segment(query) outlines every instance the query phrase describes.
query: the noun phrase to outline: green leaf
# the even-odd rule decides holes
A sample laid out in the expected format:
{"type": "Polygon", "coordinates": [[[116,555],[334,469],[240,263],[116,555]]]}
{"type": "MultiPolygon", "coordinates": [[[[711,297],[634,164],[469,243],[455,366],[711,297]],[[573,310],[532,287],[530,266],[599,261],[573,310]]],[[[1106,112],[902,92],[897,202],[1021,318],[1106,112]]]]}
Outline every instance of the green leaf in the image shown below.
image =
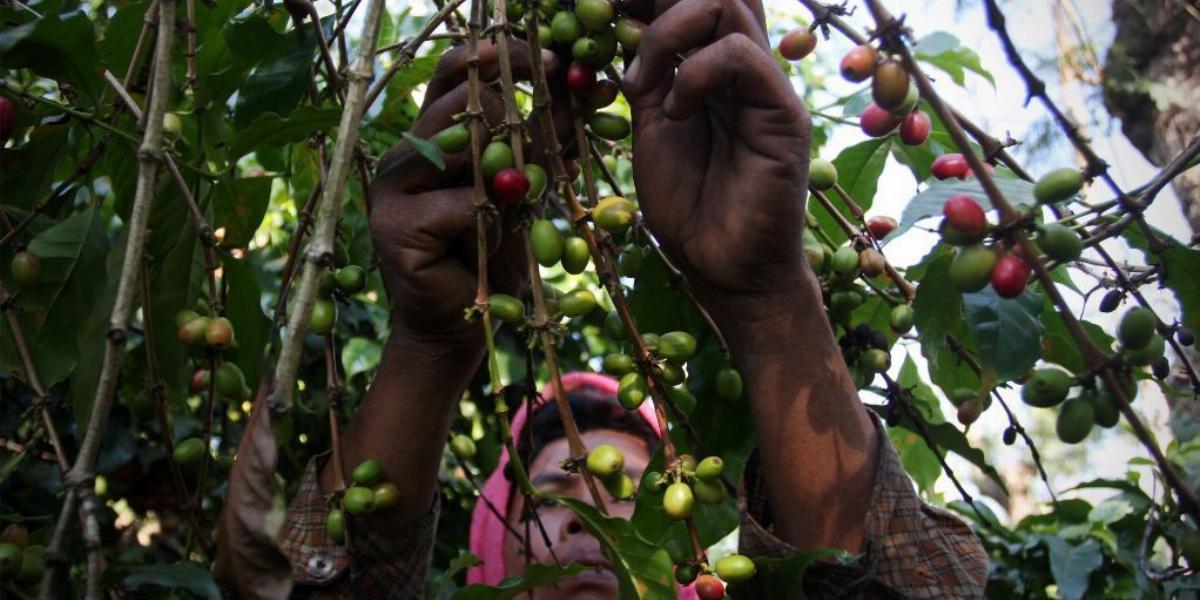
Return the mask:
{"type": "Polygon", "coordinates": [[[576,563],[572,563],[562,566],[533,563],[527,566],[522,575],[507,577],[494,587],[480,584],[465,586],[452,596],[453,600],[510,600],[536,588],[554,583],[586,571],[588,567],[576,563]]]}
{"type": "Polygon", "coordinates": [[[1044,301],[1042,296],[1027,289],[1016,299],[1002,299],[990,286],[979,292],[963,295],[965,314],[972,337],[979,349],[979,358],[983,364],[995,370],[997,377],[1003,380],[1015,379],[1034,367],[1041,353],[1041,323],[1039,319],[1044,301]]]}
{"type": "Polygon", "coordinates": [[[1143,232],[1137,227],[1125,227],[1122,236],[1133,247],[1142,251],[1147,261],[1151,264],[1163,266],[1161,283],[1174,293],[1182,309],[1184,324],[1193,331],[1200,331],[1200,251],[1189,248],[1155,228],[1154,233],[1166,247],[1157,254],[1149,251],[1149,244],[1143,232]]]}
{"type": "Polygon", "coordinates": [[[290,114],[307,92],[312,78],[311,65],[315,55],[316,46],[315,35],[309,27],[301,27],[285,35],[288,41],[285,51],[278,56],[262,62],[240,87],[234,114],[234,124],[238,127],[247,127],[260,115],[267,112],[290,114]]]}
{"type": "Polygon", "coordinates": [[[445,170],[445,161],[438,147],[433,143],[427,140],[419,138],[408,132],[403,132],[402,137],[410,143],[418,152],[432,163],[440,170],[445,170]]]}
{"type": "Polygon", "coordinates": [[[249,387],[254,390],[261,375],[262,358],[267,339],[270,323],[261,306],[262,292],[259,285],[255,269],[262,270],[261,264],[252,268],[249,262],[254,255],[240,260],[223,251],[219,253],[229,291],[225,299],[227,317],[234,326],[236,345],[229,353],[230,359],[238,365],[244,374],[249,387]]]}
{"type": "Polygon", "coordinates": [[[935,32],[918,41],[914,48],[914,53],[917,59],[935,66],[950,75],[957,85],[962,86],[965,82],[965,70],[972,71],[986,79],[995,87],[994,77],[982,65],[978,54],[972,49],[962,46],[957,38],[945,32],[935,32]]]}
{"type": "Polygon", "coordinates": [[[360,373],[369,373],[378,367],[381,358],[382,346],[378,341],[361,337],[354,337],[347,341],[342,350],[341,357],[346,380],[348,380],[360,373]]]}
{"type": "Polygon", "coordinates": [[[236,160],[256,148],[263,147],[281,147],[287,144],[304,141],[317,132],[329,132],[339,124],[341,111],[334,108],[323,109],[307,105],[283,116],[274,112],[261,113],[249,125],[239,128],[234,135],[230,155],[230,160],[236,160]]]}
{"type": "Polygon", "coordinates": [[[212,225],[214,230],[224,228],[223,247],[244,248],[249,244],[262,221],[268,206],[273,177],[249,177],[237,179],[224,178],[216,187],[215,191],[213,212],[215,217],[212,225]]]}
{"type": "Polygon", "coordinates": [[[947,336],[952,335],[972,354],[976,353],[976,348],[963,318],[962,296],[949,280],[948,269],[955,253],[943,245],[939,245],[915,267],[909,269],[909,275],[920,279],[913,304],[914,312],[914,322],[920,343],[921,353],[927,361],[931,380],[947,392],[962,387],[978,389],[980,382],[979,378],[965,361],[961,360],[948,344],[947,336]],[[928,265],[922,274],[917,275],[920,265],[928,265]]]}
{"type": "Polygon", "coordinates": [[[1077,546],[1072,546],[1060,538],[1052,535],[1045,535],[1040,537],[1049,551],[1051,571],[1057,583],[1060,596],[1065,600],[1080,600],[1088,590],[1090,574],[1103,564],[1103,556],[1098,542],[1092,538],[1077,546]]]}
{"type": "MultiPolygon", "coordinates": [[[[0,187],[5,205],[20,208],[32,208],[52,191],[55,174],[55,167],[61,164],[69,149],[68,138],[69,127],[65,125],[38,126],[27,142],[19,146],[8,148],[0,148],[0,187]]],[[[126,147],[123,141],[112,140],[109,148],[126,147]]]]}
{"type": "Polygon", "coordinates": [[[937,457],[919,434],[897,427],[889,430],[890,439],[898,454],[905,470],[912,478],[924,494],[930,492],[941,474],[941,465],[937,457]]]}
{"type": "MultiPolygon", "coordinates": [[[[1042,357],[1048,362],[1060,365],[1075,373],[1081,373],[1087,370],[1086,363],[1077,343],[1066,327],[1066,323],[1051,302],[1046,302],[1040,317],[1044,331],[1042,343],[1042,357]]],[[[1099,326],[1088,321],[1080,321],[1081,326],[1084,330],[1101,349],[1108,350],[1112,347],[1113,338],[1099,326]]]]}
{"type": "Polygon", "coordinates": [[[6,70],[28,69],[43,77],[70,83],[79,99],[93,106],[98,102],[101,89],[104,85],[100,75],[101,71],[95,40],[95,29],[83,9],[62,13],[48,12],[40,19],[0,31],[0,61],[6,70]]]}
{"type": "Polygon", "coordinates": [[[630,520],[603,515],[590,505],[572,498],[556,497],[556,501],[572,510],[579,518],[585,529],[599,541],[603,552],[610,562],[619,582],[619,597],[626,600],[674,600],[676,596],[671,561],[665,549],[649,542],[639,535],[630,520]]]}
{"type": "Polygon", "coordinates": [[[428,55],[419,57],[400,69],[387,84],[383,105],[379,115],[374,119],[374,123],[387,126],[396,132],[408,128],[415,114],[416,107],[411,98],[412,91],[432,77],[441,54],[435,51],[428,55]]]}
{"type": "Polygon", "coordinates": [[[112,243],[112,247],[101,270],[91,275],[97,278],[102,272],[105,286],[99,295],[92,299],[86,321],[76,324],[76,334],[79,363],[70,380],[67,392],[67,404],[71,407],[77,423],[87,423],[102,365],[102,358],[105,351],[110,318],[117,290],[120,270],[124,261],[127,230],[123,230],[112,243]]]}
{"type": "MultiPolygon", "coordinates": [[[[98,45],[101,60],[116,77],[121,78],[125,76],[139,35],[145,21],[146,12],[149,1],[130,2],[119,8],[110,20],[98,45]]],[[[147,39],[153,39],[152,35],[147,39]]]]}
{"type": "Polygon", "coordinates": [[[126,567],[128,574],[122,582],[124,586],[135,590],[148,587],[155,588],[163,588],[163,591],[185,590],[195,595],[212,600],[221,600],[221,594],[210,572],[206,569],[196,564],[188,562],[177,562],[173,564],[155,564],[126,567]]]}
{"type": "Polygon", "coordinates": [[[458,574],[472,567],[482,564],[482,560],[477,556],[466,550],[459,550],[458,556],[451,560],[445,570],[429,581],[426,587],[426,599],[431,600],[448,600],[457,589],[454,582],[458,574]]]}
{"type": "MultiPolygon", "coordinates": [[[[978,181],[973,178],[963,180],[934,181],[924,190],[911,199],[901,215],[900,226],[886,238],[890,240],[901,235],[918,222],[924,219],[941,215],[944,204],[950,197],[963,194],[971,196],[987,210],[991,210],[991,205],[978,181]]],[[[1032,194],[1033,184],[1022,180],[997,177],[994,181],[1007,200],[1015,206],[1020,204],[1031,205],[1035,204],[1032,194]]]]}
{"type": "Polygon", "coordinates": [[[847,561],[853,560],[841,550],[833,549],[819,549],[799,552],[783,558],[755,557],[756,576],[748,582],[730,584],[728,590],[729,598],[754,598],[778,600],[804,600],[806,596],[803,584],[808,569],[817,563],[841,557],[847,561]]]}
{"type": "Polygon", "coordinates": [[[911,356],[907,353],[896,380],[900,387],[909,392],[910,406],[916,409],[927,422],[934,423],[940,423],[945,422],[945,418],[941,411],[939,400],[932,390],[921,378],[916,365],[911,356]]]}
{"type": "MultiPolygon", "coordinates": [[[[845,149],[832,161],[838,173],[838,183],[854,200],[857,205],[865,211],[869,209],[873,202],[877,187],[878,179],[884,169],[891,146],[890,137],[870,139],[845,149]]],[[[832,216],[821,206],[813,201],[809,201],[809,210],[815,217],[820,228],[836,242],[843,242],[847,237],[832,216]]],[[[844,202],[832,190],[824,193],[843,215],[851,214],[844,202]]]]}

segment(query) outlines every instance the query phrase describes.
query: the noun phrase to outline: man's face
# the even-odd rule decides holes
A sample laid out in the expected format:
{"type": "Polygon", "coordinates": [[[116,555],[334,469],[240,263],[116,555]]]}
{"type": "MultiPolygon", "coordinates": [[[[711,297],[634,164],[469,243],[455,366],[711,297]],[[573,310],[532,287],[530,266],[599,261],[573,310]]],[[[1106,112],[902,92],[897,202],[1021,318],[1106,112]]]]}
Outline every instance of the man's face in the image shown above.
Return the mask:
{"type": "MultiPolygon", "coordinates": [[[[554,564],[556,556],[563,565],[573,562],[600,567],[551,586],[544,586],[534,591],[533,598],[537,600],[578,599],[612,599],[617,597],[618,583],[607,562],[596,539],[589,534],[571,510],[551,503],[543,503],[535,509],[552,545],[547,545],[534,520],[522,520],[525,503],[522,494],[515,493],[507,517],[511,526],[529,540],[531,556],[527,560],[523,543],[511,534],[505,536],[505,567],[510,575],[523,573],[527,562],[554,564]]],[[[592,503],[589,491],[581,475],[565,473],[558,464],[570,455],[567,440],[561,437],[546,445],[528,466],[530,479],[534,486],[545,491],[592,503]]],[[[625,472],[638,482],[651,458],[644,440],[636,435],[611,429],[596,429],[581,434],[588,449],[607,442],[621,449],[625,458],[625,472]]],[[[634,510],[634,500],[616,501],[600,486],[610,515],[629,518],[634,510]]]]}

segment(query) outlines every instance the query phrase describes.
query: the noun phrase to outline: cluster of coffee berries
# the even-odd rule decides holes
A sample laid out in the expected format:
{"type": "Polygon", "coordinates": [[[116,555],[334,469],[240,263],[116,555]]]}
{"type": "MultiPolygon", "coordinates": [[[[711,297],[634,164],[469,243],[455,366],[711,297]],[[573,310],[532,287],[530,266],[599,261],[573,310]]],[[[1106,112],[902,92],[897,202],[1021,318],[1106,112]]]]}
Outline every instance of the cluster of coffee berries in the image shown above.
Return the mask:
{"type": "Polygon", "coordinates": [[[721,477],[725,466],[720,457],[710,456],[699,462],[690,454],[684,454],[679,456],[676,462],[668,467],[666,473],[649,472],[642,478],[650,484],[650,492],[663,494],[662,505],[665,515],[671,520],[682,521],[691,517],[696,502],[713,505],[722,503],[726,498],[726,487],[721,477]]]}
{"type": "Polygon", "coordinates": [[[624,469],[624,456],[622,451],[614,445],[608,444],[600,444],[590,449],[587,456],[585,465],[588,471],[599,479],[612,497],[617,500],[625,500],[631,498],[637,489],[632,478],[624,469]]]}
{"type": "Polygon", "coordinates": [[[41,580],[44,572],[45,547],[41,545],[29,544],[29,533],[24,526],[18,523],[10,523],[0,533],[0,580],[7,580],[23,586],[35,584],[41,580]]]}
{"type": "Polygon", "coordinates": [[[22,250],[15,253],[11,259],[10,264],[10,271],[12,279],[16,284],[22,287],[29,287],[37,284],[40,279],[42,266],[40,257],[36,254],[28,250],[22,250]]]}
{"type": "Polygon", "coordinates": [[[309,318],[309,328],[313,333],[323,336],[329,334],[333,329],[337,319],[337,309],[336,300],[340,298],[347,298],[363,290],[366,285],[366,271],[361,266],[349,264],[342,267],[325,272],[321,282],[318,295],[309,318]]]}
{"type": "Polygon", "coordinates": [[[755,575],[757,570],[753,561],[746,556],[735,554],[722,557],[712,566],[705,562],[697,560],[686,544],[680,540],[672,539],[666,545],[666,549],[675,565],[675,577],[677,582],[682,585],[694,584],[693,589],[700,600],[719,600],[725,597],[725,582],[738,583],[751,580],[755,575]]]}
{"type": "MultiPolygon", "coordinates": [[[[865,386],[878,374],[887,372],[891,365],[888,340],[885,334],[873,328],[868,323],[861,323],[839,338],[839,343],[843,357],[859,387],[865,386]]],[[[908,305],[898,305],[896,309],[908,309],[908,305]]]]}
{"type": "Polygon", "coordinates": [[[341,543],[345,537],[347,513],[354,516],[363,516],[379,511],[393,508],[400,503],[400,495],[397,486],[391,482],[384,481],[381,463],[374,459],[366,459],[354,468],[351,475],[352,485],[341,492],[340,507],[331,507],[326,517],[325,530],[329,539],[341,543]]]}

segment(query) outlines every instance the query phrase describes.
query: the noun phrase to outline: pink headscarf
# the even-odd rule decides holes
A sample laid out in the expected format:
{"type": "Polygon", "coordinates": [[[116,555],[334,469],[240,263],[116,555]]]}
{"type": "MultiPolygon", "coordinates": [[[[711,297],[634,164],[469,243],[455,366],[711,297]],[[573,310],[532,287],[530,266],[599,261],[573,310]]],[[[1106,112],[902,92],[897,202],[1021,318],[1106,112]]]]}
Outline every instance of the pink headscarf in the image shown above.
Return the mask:
{"type": "MultiPolygon", "coordinates": [[[[471,551],[482,560],[481,564],[470,568],[467,573],[467,584],[496,585],[508,575],[504,563],[504,539],[507,532],[502,519],[506,518],[513,485],[503,474],[509,461],[508,449],[503,449],[496,468],[487,479],[481,494],[494,505],[499,516],[495,514],[481,501],[476,503],[472,515],[469,539],[471,551]]],[[[618,387],[618,381],[606,375],[584,372],[574,372],[562,375],[563,390],[568,393],[583,388],[592,388],[606,396],[615,397],[618,387]]],[[[637,408],[638,413],[658,436],[662,436],[651,401],[647,401],[637,408]]],[[[529,415],[523,403],[515,414],[511,423],[511,430],[514,438],[519,439],[529,415]]],[[[555,400],[555,391],[552,385],[547,384],[541,391],[541,399],[534,407],[534,411],[555,400]]],[[[680,590],[680,600],[691,600],[696,598],[694,590],[689,586],[680,590]]]]}

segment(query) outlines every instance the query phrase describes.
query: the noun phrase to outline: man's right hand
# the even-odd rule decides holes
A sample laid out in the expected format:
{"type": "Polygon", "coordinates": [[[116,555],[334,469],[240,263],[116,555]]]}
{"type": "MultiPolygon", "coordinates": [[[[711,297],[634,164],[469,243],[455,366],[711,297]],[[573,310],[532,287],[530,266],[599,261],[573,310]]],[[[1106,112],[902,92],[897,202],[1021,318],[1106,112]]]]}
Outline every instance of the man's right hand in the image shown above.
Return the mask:
{"type": "MultiPolygon", "coordinates": [[[[403,141],[384,155],[369,194],[370,226],[384,283],[392,304],[392,333],[422,341],[475,349],[483,346],[480,325],[464,321],[464,311],[474,303],[477,281],[475,219],[472,164],[469,150],[446,157],[446,168],[441,170],[403,141]]],[[[420,115],[411,128],[411,135],[428,139],[455,122],[454,117],[466,111],[468,96],[468,49],[463,45],[444,54],[428,87],[420,115]]],[[[522,241],[509,217],[504,213],[489,231],[488,281],[492,291],[518,295],[526,280],[527,268],[522,241]]],[[[501,96],[485,84],[499,77],[498,53],[492,43],[479,42],[480,98],[488,130],[503,123],[504,109],[501,96]]],[[[512,41],[509,48],[515,78],[527,79],[530,74],[529,50],[523,43],[512,41]]],[[[557,69],[555,59],[543,63],[551,74],[557,69]]],[[[530,149],[526,157],[538,156],[530,149]]]]}

